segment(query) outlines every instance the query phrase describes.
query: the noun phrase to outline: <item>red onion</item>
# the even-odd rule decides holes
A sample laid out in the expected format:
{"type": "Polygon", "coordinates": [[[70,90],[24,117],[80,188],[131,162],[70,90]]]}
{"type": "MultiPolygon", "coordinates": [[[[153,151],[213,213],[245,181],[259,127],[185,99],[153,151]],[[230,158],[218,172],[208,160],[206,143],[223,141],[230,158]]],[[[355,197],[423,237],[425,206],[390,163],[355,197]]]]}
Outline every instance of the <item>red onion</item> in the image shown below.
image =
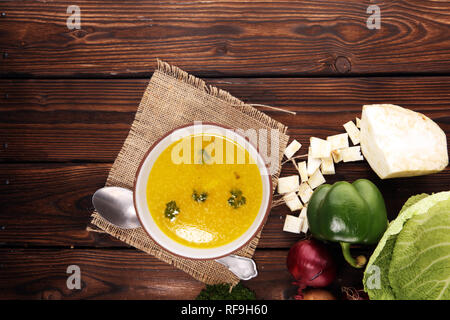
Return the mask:
{"type": "Polygon", "coordinates": [[[287,262],[287,266],[289,271],[296,280],[294,284],[298,286],[298,295],[295,296],[296,299],[303,299],[303,289],[309,286],[318,288],[327,286],[333,282],[336,276],[336,268],[333,260],[326,247],[316,240],[311,239],[309,240],[302,240],[293,245],[288,253],[287,262]]]}

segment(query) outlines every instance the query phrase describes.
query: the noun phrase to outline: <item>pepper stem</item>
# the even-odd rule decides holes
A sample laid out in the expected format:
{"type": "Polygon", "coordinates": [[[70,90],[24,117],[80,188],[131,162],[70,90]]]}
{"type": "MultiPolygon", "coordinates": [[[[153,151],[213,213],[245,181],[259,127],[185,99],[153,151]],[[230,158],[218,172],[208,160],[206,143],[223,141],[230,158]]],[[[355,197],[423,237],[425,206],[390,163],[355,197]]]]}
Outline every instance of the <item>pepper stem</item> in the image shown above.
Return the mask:
{"type": "Polygon", "coordinates": [[[341,242],[340,243],[342,250],[343,255],[346,261],[352,266],[356,268],[362,268],[366,263],[366,257],[362,255],[358,256],[355,260],[352,256],[350,252],[350,243],[342,242],[341,242]]]}

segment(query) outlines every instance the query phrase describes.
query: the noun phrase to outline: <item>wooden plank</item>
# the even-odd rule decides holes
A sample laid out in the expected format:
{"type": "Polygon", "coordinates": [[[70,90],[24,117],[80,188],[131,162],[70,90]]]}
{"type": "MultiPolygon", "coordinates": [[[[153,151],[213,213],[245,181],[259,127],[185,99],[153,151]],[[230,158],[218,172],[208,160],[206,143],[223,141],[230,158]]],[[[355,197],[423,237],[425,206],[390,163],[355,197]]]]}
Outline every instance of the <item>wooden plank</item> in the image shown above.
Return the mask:
{"type": "MultiPolygon", "coordinates": [[[[47,164],[0,164],[0,206],[2,210],[0,217],[0,245],[5,246],[74,246],[119,247],[125,244],[107,235],[85,231],[92,210],[91,195],[105,183],[111,164],[47,164]]],[[[395,218],[403,203],[412,195],[424,192],[429,193],[448,190],[450,183],[450,167],[438,174],[411,178],[395,179],[380,181],[365,162],[340,164],[336,166],[337,175],[327,176],[327,183],[343,180],[353,181],[359,178],[368,178],[378,185],[385,199],[390,219],[395,218]]],[[[291,213],[285,204],[272,209],[268,220],[263,230],[259,248],[288,248],[302,236],[282,231],[285,215],[291,213]]],[[[282,175],[296,174],[292,165],[286,165],[283,169],[282,175]]]]}
{"type": "Polygon", "coordinates": [[[104,185],[111,164],[80,165],[38,164],[29,165],[25,164],[2,164],[0,171],[0,182],[2,213],[0,220],[0,242],[2,246],[37,244],[54,246],[90,246],[94,245],[125,246],[125,244],[106,235],[85,231],[93,208],[91,201],[93,192],[104,185]]]}
{"type": "Polygon", "coordinates": [[[10,161],[80,161],[84,160],[110,162],[114,161],[128,133],[136,110],[146,86],[149,80],[94,80],[90,81],[82,80],[2,80],[0,86],[0,159],[10,161]]]}
{"type": "Polygon", "coordinates": [[[1,262],[0,283],[0,296],[4,299],[185,299],[194,298],[202,288],[203,284],[171,266],[162,262],[151,256],[136,250],[97,250],[81,249],[50,250],[0,249],[1,262]],[[68,275],[66,272],[69,265],[76,265],[80,267],[82,288],[78,290],[68,290],[66,283],[68,275]]]}
{"type": "MultiPolygon", "coordinates": [[[[112,79],[108,80],[0,80],[0,161],[28,162],[63,161],[88,161],[113,162],[127,135],[136,110],[148,80],[112,79]]],[[[248,103],[255,103],[275,106],[297,112],[296,116],[263,108],[258,108],[275,119],[289,126],[289,134],[306,146],[310,136],[324,137],[328,135],[343,132],[342,124],[360,115],[362,104],[381,103],[394,103],[423,113],[436,121],[446,132],[450,132],[450,77],[395,77],[375,77],[371,78],[301,78],[287,79],[251,78],[209,79],[208,82],[230,92],[248,103]]]]}
{"type": "MultiPolygon", "coordinates": [[[[183,272],[144,253],[134,250],[52,249],[0,249],[0,298],[5,299],[194,299],[205,285],[195,280],[183,272]],[[66,272],[69,265],[78,265],[81,272],[81,290],[68,290],[66,283],[68,276],[66,272]]],[[[285,265],[287,250],[257,250],[254,257],[259,271],[258,277],[248,281],[243,281],[244,286],[254,290],[258,299],[291,299],[295,292],[295,287],[291,284],[293,280],[285,265]]],[[[337,257],[335,261],[339,264],[337,279],[330,289],[338,296],[340,292],[340,286],[345,286],[361,288],[362,270],[357,270],[344,264],[341,257],[337,257]]]]}
{"type": "Polygon", "coordinates": [[[10,76],[63,76],[68,77],[87,76],[149,76],[158,57],[202,76],[279,75],[333,74],[446,73],[450,72],[450,40],[448,36],[450,21],[450,1],[401,0],[394,2],[363,2],[356,0],[344,0],[260,1],[256,2],[224,1],[205,2],[139,1],[113,2],[82,0],[77,2],[81,12],[81,30],[67,28],[67,10],[73,1],[2,1],[0,21],[2,28],[0,45],[3,61],[0,67],[0,74],[10,76]],[[368,5],[378,4],[381,12],[381,28],[372,30],[367,28],[368,5]]]}

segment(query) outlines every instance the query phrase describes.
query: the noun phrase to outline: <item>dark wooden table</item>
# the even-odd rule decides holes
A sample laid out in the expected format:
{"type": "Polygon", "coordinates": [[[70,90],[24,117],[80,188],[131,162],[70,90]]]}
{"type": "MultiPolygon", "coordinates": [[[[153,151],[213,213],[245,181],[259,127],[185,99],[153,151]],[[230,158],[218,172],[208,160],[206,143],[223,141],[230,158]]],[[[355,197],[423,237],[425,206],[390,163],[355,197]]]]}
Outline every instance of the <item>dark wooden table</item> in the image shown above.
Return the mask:
{"type": "MultiPolygon", "coordinates": [[[[194,298],[204,285],[177,269],[105,235],[86,231],[92,208],[91,197],[94,191],[104,185],[108,171],[126,137],[144,89],[154,69],[157,56],[250,103],[272,105],[297,112],[296,116],[269,110],[263,111],[290,127],[288,133],[307,147],[310,136],[324,137],[343,132],[342,124],[360,115],[362,104],[393,103],[421,112],[434,119],[450,137],[450,2],[418,0],[380,1],[342,0],[260,2],[222,1],[179,3],[175,1],[95,1],[81,0],[76,2],[81,11],[81,29],[68,30],[66,22],[71,1],[0,1],[0,10],[0,216],[0,298],[15,299],[169,299],[194,298]],[[73,264],[81,268],[82,290],[69,290],[66,285],[68,266],[73,264]],[[366,26],[368,5],[378,5],[381,10],[381,28],[371,30],[366,26]]],[[[243,284],[255,291],[260,299],[289,299],[294,291],[285,263],[288,248],[299,239],[298,235],[282,232],[287,206],[272,209],[255,257],[261,275],[243,284]]],[[[390,218],[394,218],[408,197],[418,193],[448,190],[450,185],[450,169],[430,176],[380,181],[365,162],[338,164],[336,175],[328,177],[328,182],[369,178],[379,186],[385,198],[390,218]]],[[[341,286],[361,288],[361,272],[345,265],[336,247],[331,246],[340,265],[338,278],[330,289],[338,295],[341,286]]],[[[283,175],[293,174],[294,169],[288,165],[283,169],[283,175]]],[[[354,248],[369,254],[373,248],[354,248]]]]}

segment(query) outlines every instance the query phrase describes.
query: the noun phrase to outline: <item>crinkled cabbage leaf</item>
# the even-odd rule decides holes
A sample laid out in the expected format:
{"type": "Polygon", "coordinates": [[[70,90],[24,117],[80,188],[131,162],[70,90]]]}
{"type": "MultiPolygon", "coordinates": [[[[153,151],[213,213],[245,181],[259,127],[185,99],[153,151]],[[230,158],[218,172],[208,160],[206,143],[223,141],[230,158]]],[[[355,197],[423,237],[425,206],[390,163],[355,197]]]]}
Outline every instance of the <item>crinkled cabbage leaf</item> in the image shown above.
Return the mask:
{"type": "Polygon", "coordinates": [[[370,299],[450,299],[450,204],[450,192],[442,192],[432,195],[422,194],[411,197],[405,204],[397,217],[389,226],[368,262],[363,279],[365,291],[369,294],[370,299]]]}

